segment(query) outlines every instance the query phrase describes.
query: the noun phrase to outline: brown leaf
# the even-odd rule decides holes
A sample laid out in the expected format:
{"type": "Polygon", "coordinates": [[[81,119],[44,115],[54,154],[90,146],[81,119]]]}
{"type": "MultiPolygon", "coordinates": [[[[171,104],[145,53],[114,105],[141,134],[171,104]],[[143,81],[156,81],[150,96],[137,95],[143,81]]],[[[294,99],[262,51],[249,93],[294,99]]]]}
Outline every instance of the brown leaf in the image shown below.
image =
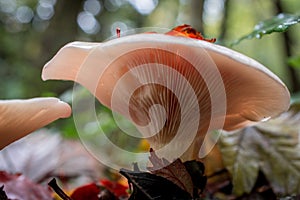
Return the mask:
{"type": "Polygon", "coordinates": [[[183,163],[182,163],[180,159],[176,159],[175,161],[171,163],[165,159],[163,158],[158,158],[154,151],[150,151],[150,155],[149,159],[154,167],[148,167],[148,170],[152,173],[167,179],[175,184],[185,191],[186,191],[193,196],[193,183],[191,177],[183,163]]]}

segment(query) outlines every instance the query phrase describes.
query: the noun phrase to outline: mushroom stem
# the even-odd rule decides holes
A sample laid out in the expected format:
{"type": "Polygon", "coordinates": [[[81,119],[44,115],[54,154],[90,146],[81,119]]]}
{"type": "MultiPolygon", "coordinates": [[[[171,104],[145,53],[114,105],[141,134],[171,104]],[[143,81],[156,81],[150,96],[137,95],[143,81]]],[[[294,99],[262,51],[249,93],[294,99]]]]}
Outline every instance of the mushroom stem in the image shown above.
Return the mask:
{"type": "Polygon", "coordinates": [[[200,146],[201,146],[199,141],[201,140],[197,139],[193,141],[193,142],[180,158],[181,158],[182,161],[197,160],[199,160],[199,154],[200,146]]]}

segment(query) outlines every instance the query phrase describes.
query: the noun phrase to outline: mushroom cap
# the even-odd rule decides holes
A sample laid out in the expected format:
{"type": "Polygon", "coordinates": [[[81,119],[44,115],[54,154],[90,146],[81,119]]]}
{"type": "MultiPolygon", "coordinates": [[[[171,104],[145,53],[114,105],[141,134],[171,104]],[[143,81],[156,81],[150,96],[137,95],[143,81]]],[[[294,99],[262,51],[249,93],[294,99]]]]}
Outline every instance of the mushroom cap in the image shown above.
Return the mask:
{"type": "Polygon", "coordinates": [[[101,103],[131,119],[145,136],[151,137],[162,128],[162,134],[155,139],[163,143],[169,140],[163,135],[170,135],[178,129],[189,133],[191,128],[197,128],[198,135],[213,129],[234,130],[278,115],[288,109],[290,101],[290,95],[288,90],[281,80],[268,69],[256,61],[246,56],[222,46],[203,41],[182,37],[178,37],[160,34],[137,34],[119,38],[102,43],[75,42],[65,45],[45,66],[42,73],[43,80],[56,79],[73,80],[88,88],[97,98],[101,103]],[[186,126],[180,127],[180,122],[184,122],[186,126]],[[155,105],[163,105],[164,110],[155,105]]]}
{"type": "Polygon", "coordinates": [[[63,102],[56,98],[48,97],[43,98],[35,98],[23,100],[0,100],[0,150],[9,144],[42,127],[47,125],[55,120],[59,118],[68,118],[71,114],[71,108],[67,103],[63,102]]]}

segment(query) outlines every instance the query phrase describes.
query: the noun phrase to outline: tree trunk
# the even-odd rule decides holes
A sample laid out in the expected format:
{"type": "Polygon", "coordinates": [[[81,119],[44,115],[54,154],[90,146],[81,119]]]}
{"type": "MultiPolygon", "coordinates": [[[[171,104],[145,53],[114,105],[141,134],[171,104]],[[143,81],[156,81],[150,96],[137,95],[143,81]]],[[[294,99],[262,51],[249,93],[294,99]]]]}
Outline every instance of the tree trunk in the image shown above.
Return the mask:
{"type": "Polygon", "coordinates": [[[42,43],[43,43],[44,52],[48,52],[48,55],[57,52],[58,48],[67,43],[75,40],[78,32],[77,17],[78,14],[82,8],[83,0],[74,1],[70,0],[58,0],[55,8],[55,12],[54,16],[51,20],[49,26],[45,32],[42,43]]]}
{"type": "MultiPolygon", "coordinates": [[[[82,9],[83,0],[74,1],[70,0],[58,0],[55,6],[55,13],[53,17],[50,21],[50,24],[43,34],[41,36],[41,54],[40,52],[41,57],[36,65],[42,67],[50,58],[54,56],[59,49],[66,44],[77,39],[78,35],[77,15],[82,9]]],[[[55,94],[59,95],[67,90],[73,86],[72,82],[65,84],[54,82],[48,82],[44,87],[55,88],[55,94]]],[[[47,88],[43,90],[47,90],[47,88]]]]}
{"type": "MultiPolygon", "coordinates": [[[[300,91],[300,81],[297,75],[296,69],[286,63],[286,65],[290,76],[291,84],[291,91],[294,92],[300,91]]],[[[292,56],[291,43],[292,45],[292,39],[288,31],[283,33],[282,32],[283,37],[284,47],[284,53],[286,57],[286,59],[292,56]]],[[[282,13],[284,13],[284,9],[282,3],[284,3],[280,0],[276,0],[275,2],[276,10],[277,14],[282,13]]]]}
{"type": "Polygon", "coordinates": [[[204,0],[192,0],[191,5],[191,15],[190,13],[191,21],[191,25],[197,30],[203,33],[203,17],[202,19],[203,10],[204,0]]]}
{"type": "Polygon", "coordinates": [[[230,5],[229,0],[224,0],[224,7],[223,16],[220,29],[221,29],[220,32],[219,38],[217,38],[221,41],[224,41],[225,38],[227,33],[228,15],[229,11],[228,13],[229,7],[230,5]]]}

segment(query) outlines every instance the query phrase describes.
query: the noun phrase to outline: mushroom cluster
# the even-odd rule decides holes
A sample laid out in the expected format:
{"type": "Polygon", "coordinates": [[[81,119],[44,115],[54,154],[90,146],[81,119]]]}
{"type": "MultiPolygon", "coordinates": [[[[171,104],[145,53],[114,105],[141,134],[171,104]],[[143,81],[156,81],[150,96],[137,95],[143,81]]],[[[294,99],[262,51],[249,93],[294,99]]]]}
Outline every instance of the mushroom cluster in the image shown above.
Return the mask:
{"type": "Polygon", "coordinates": [[[181,33],[177,35],[175,29],[168,34],[148,33],[125,36],[102,43],[72,42],[63,47],[45,66],[42,73],[43,80],[54,79],[72,80],[79,83],[88,89],[102,104],[123,115],[130,119],[141,133],[146,137],[153,148],[158,150],[168,146],[167,152],[175,156],[182,155],[186,159],[194,159],[198,157],[198,152],[206,134],[214,129],[234,130],[278,115],[288,109],[290,98],[289,91],[280,79],[265,67],[256,61],[235,51],[229,49],[198,38],[190,38],[181,33]]]}

